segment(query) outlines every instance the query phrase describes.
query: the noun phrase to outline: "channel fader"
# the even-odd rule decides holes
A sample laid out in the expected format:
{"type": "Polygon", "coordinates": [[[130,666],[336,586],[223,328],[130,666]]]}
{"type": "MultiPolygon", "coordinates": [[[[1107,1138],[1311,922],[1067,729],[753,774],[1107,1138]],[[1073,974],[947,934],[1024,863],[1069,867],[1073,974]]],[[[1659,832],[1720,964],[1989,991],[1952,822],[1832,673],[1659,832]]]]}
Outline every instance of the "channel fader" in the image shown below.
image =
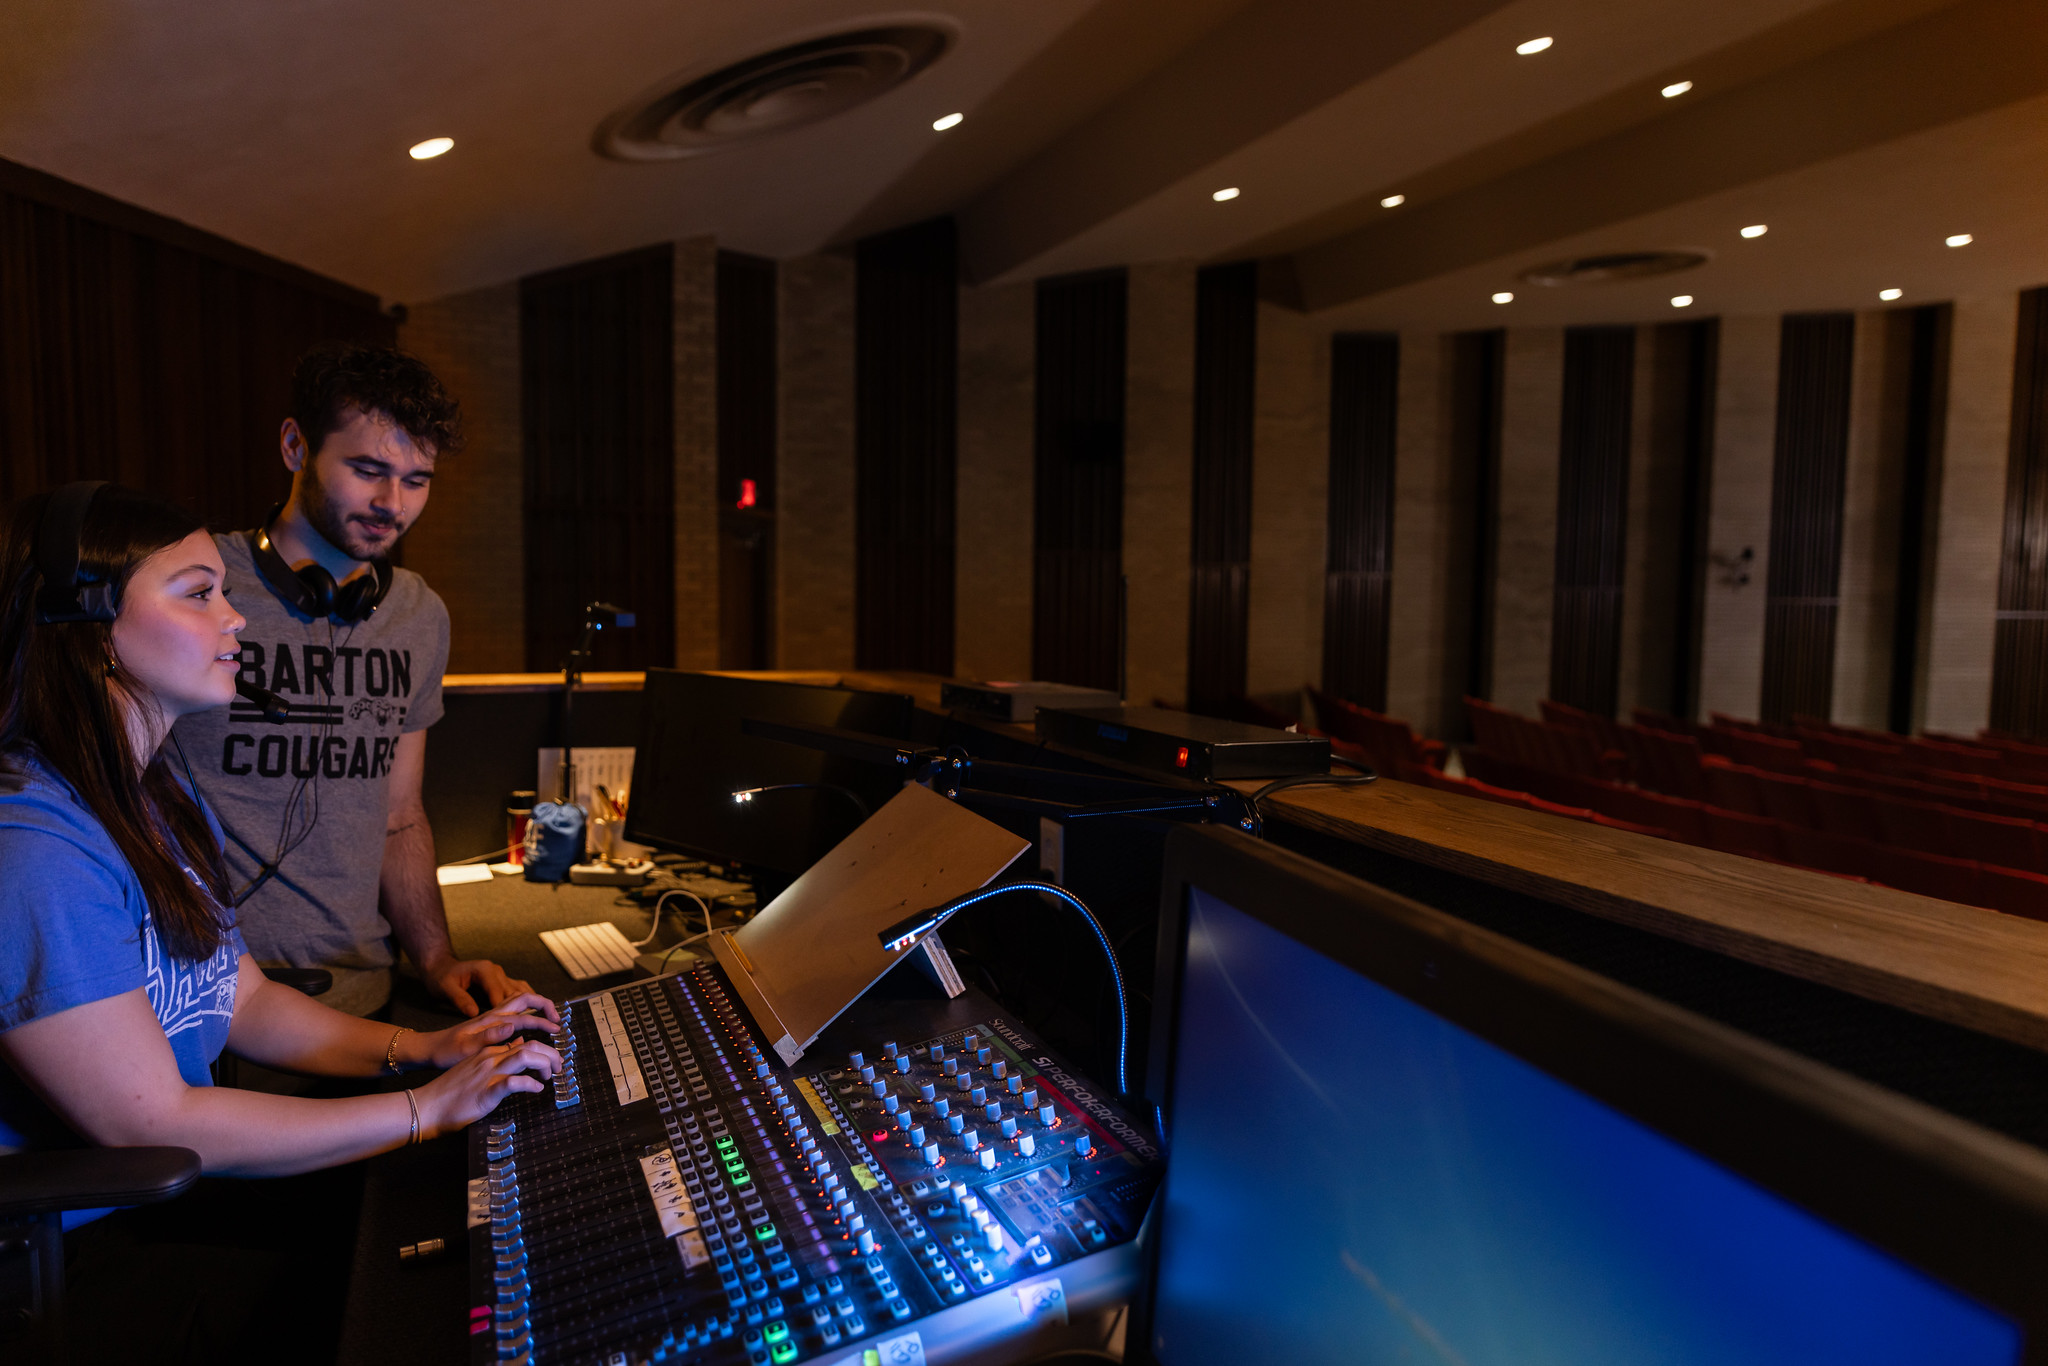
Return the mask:
{"type": "Polygon", "coordinates": [[[748,1026],[718,968],[709,964],[577,1001],[565,1013],[567,1070],[548,1093],[515,1096],[471,1133],[472,1362],[615,1363],[681,1361],[734,1366],[956,1360],[1054,1327],[1129,1294],[1136,1276],[1134,1238],[1160,1174],[1153,1138],[1012,1023],[995,1018],[921,1039],[883,1040],[832,1065],[782,1068],[748,1026]]]}

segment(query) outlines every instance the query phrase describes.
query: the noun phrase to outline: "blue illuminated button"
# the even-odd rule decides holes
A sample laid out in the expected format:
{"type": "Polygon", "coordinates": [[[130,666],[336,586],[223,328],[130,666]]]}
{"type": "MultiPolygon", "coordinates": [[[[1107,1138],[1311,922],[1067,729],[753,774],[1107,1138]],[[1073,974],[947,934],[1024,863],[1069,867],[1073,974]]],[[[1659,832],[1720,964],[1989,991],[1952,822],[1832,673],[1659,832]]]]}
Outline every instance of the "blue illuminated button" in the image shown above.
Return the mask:
{"type": "Polygon", "coordinates": [[[1039,1243],[1031,1248],[1031,1258],[1034,1264],[1041,1267],[1048,1266],[1052,1263],[1053,1257],[1052,1249],[1044,1243],[1039,1243]]]}

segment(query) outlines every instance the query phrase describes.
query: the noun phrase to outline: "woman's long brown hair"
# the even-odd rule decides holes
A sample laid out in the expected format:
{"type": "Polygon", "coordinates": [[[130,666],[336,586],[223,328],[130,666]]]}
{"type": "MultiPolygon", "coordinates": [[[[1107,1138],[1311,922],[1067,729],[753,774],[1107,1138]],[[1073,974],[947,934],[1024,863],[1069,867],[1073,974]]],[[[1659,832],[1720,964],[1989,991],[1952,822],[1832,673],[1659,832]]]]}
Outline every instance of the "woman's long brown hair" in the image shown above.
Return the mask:
{"type": "MultiPolygon", "coordinates": [[[[141,766],[123,720],[123,706],[154,706],[154,700],[114,664],[109,622],[38,623],[35,600],[42,577],[35,565],[35,537],[50,496],[42,493],[18,502],[0,525],[0,764],[16,767],[25,752],[66,780],[136,874],[151,908],[159,940],[174,957],[190,961],[216,953],[231,926],[226,879],[218,847],[197,801],[178,784],[161,752],[141,766]],[[204,892],[184,870],[187,865],[207,884],[204,892]]],[[[93,499],[81,533],[80,571],[115,585],[117,602],[140,563],[203,528],[203,524],[172,504],[119,485],[106,485],[93,499]]]]}

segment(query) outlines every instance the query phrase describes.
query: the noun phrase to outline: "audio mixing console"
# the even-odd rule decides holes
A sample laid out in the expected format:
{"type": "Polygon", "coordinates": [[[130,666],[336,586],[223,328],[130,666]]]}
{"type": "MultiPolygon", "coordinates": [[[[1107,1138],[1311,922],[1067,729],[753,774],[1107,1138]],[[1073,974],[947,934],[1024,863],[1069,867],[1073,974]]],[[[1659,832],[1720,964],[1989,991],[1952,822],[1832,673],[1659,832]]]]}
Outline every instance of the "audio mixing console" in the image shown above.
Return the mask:
{"type": "Polygon", "coordinates": [[[787,1068],[763,1045],[716,964],[705,962],[677,975],[628,984],[565,1008],[564,1072],[545,1093],[515,1095],[469,1133],[472,1366],[500,1362],[778,1366],[797,1361],[897,1366],[994,1360],[1132,1292],[1138,1267],[1133,1243],[1161,1171],[1152,1137],[1013,1023],[1000,1019],[787,1068]]]}

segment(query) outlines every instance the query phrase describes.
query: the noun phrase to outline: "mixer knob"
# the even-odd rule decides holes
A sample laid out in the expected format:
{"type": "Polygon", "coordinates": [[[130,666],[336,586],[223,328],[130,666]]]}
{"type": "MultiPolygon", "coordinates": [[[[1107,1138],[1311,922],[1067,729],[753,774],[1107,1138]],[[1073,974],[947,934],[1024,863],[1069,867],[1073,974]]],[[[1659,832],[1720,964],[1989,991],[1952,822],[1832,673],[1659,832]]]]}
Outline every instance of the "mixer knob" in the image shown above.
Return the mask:
{"type": "Polygon", "coordinates": [[[1022,1092],[1021,1103],[1027,1108],[1035,1108],[1039,1105],[1037,1089],[1033,1088],[1022,1092]]]}
{"type": "Polygon", "coordinates": [[[872,1232],[864,1230],[858,1234],[857,1242],[860,1252],[864,1255],[872,1255],[877,1250],[877,1243],[872,1232]]]}
{"type": "Polygon", "coordinates": [[[976,1059],[978,1063],[985,1064],[989,1063],[991,1056],[991,1050],[986,1047],[976,1050],[976,1059]]]}
{"type": "Polygon", "coordinates": [[[897,1056],[895,1060],[895,1070],[900,1074],[908,1074],[911,1067],[911,1059],[907,1054],[897,1056]]]}
{"type": "Polygon", "coordinates": [[[971,1070],[957,1073],[955,1080],[956,1089],[967,1092],[972,1087],[973,1077],[971,1070]]]}
{"type": "Polygon", "coordinates": [[[1007,1074],[1007,1062],[1002,1059],[996,1059],[991,1065],[992,1075],[998,1079],[1003,1079],[1007,1074]]]}
{"type": "Polygon", "coordinates": [[[769,1076],[771,1070],[769,1064],[762,1062],[756,1065],[755,1070],[755,1076],[758,1078],[765,1078],[769,1076]]]}
{"type": "Polygon", "coordinates": [[[922,1154],[926,1163],[935,1167],[940,1163],[939,1144],[935,1141],[923,1144],[922,1154]]]}
{"type": "Polygon", "coordinates": [[[933,1104],[934,1112],[937,1117],[943,1118],[947,1117],[950,1111],[950,1102],[945,1099],[936,1099],[933,1104]]]}
{"type": "Polygon", "coordinates": [[[946,1059],[943,1063],[941,1068],[943,1075],[952,1076],[957,1074],[959,1070],[959,1065],[957,1060],[953,1059],[946,1059]]]}
{"type": "Polygon", "coordinates": [[[1000,1132],[1005,1139],[1016,1137],[1018,1130],[1018,1121],[1013,1117],[1003,1117],[1000,1121],[1000,1132]]]}
{"type": "Polygon", "coordinates": [[[970,1217],[977,1230],[988,1227],[992,1220],[990,1212],[986,1208],[977,1207],[970,1211],[970,1217]]]}
{"type": "Polygon", "coordinates": [[[1092,1139],[1088,1133],[1084,1132],[1076,1137],[1074,1146],[1076,1153],[1084,1157],[1090,1155],[1092,1148],[1092,1139]]]}
{"type": "Polygon", "coordinates": [[[898,1129],[907,1131],[912,1125],[911,1111],[898,1109],[893,1112],[894,1121],[898,1129]]]}
{"type": "Polygon", "coordinates": [[[859,1069],[859,1077],[862,1082],[874,1082],[876,1074],[875,1068],[870,1064],[859,1069]]]}
{"type": "Polygon", "coordinates": [[[864,1065],[864,1058],[861,1052],[855,1051],[848,1054],[849,1064],[852,1068],[857,1069],[864,1065]]]}
{"type": "Polygon", "coordinates": [[[1028,1159],[1035,1154],[1035,1138],[1028,1133],[1020,1136],[1017,1140],[1019,1153],[1028,1159]]]}
{"type": "Polygon", "coordinates": [[[1050,1101],[1038,1108],[1038,1114],[1041,1125],[1051,1127],[1055,1121],[1055,1107],[1050,1101]]]}
{"type": "Polygon", "coordinates": [[[963,1151],[974,1152],[979,1146],[978,1130],[971,1128],[965,1128],[960,1132],[961,1144],[963,1151]]]}
{"type": "Polygon", "coordinates": [[[936,1062],[943,1061],[947,1055],[943,1045],[935,1043],[929,1047],[929,1055],[932,1061],[936,1062]]]}
{"type": "Polygon", "coordinates": [[[976,1049],[978,1041],[978,1035],[972,1032],[963,1035],[962,1042],[962,1050],[971,1052],[976,1049]]]}
{"type": "Polygon", "coordinates": [[[884,1095],[882,1101],[882,1107],[885,1112],[891,1114],[899,1113],[900,1100],[896,1095],[884,1095]]]}
{"type": "Polygon", "coordinates": [[[1020,1094],[1022,1078],[1019,1074],[1012,1074],[1006,1078],[1006,1090],[1013,1095],[1020,1094]]]}
{"type": "Polygon", "coordinates": [[[933,1100],[935,1095],[935,1084],[927,1082],[919,1085],[919,1095],[922,1100],[929,1102],[933,1100]]]}
{"type": "Polygon", "coordinates": [[[854,1212],[854,1208],[850,1201],[839,1206],[843,1217],[850,1232],[859,1233],[866,1227],[864,1216],[854,1212]]]}
{"type": "Polygon", "coordinates": [[[956,1135],[961,1134],[965,1127],[965,1116],[960,1114],[954,1114],[946,1117],[946,1121],[949,1132],[956,1135]]]}
{"type": "Polygon", "coordinates": [[[985,1117],[993,1122],[1002,1119],[1002,1108],[1000,1102],[989,1102],[984,1108],[985,1117]]]}
{"type": "Polygon", "coordinates": [[[884,1043],[883,1050],[884,1056],[891,1059],[897,1058],[899,1054],[898,1045],[892,1041],[884,1043]]]}
{"type": "Polygon", "coordinates": [[[922,1147],[926,1144],[926,1132],[923,1126],[917,1125],[911,1127],[908,1131],[908,1139],[913,1146],[922,1147]]]}
{"type": "Polygon", "coordinates": [[[978,1155],[979,1163],[984,1170],[994,1171],[998,1157],[993,1147],[981,1149],[978,1155]]]}
{"type": "Polygon", "coordinates": [[[872,1094],[878,1098],[888,1096],[888,1085],[885,1080],[877,1079],[872,1082],[872,1094]]]}

